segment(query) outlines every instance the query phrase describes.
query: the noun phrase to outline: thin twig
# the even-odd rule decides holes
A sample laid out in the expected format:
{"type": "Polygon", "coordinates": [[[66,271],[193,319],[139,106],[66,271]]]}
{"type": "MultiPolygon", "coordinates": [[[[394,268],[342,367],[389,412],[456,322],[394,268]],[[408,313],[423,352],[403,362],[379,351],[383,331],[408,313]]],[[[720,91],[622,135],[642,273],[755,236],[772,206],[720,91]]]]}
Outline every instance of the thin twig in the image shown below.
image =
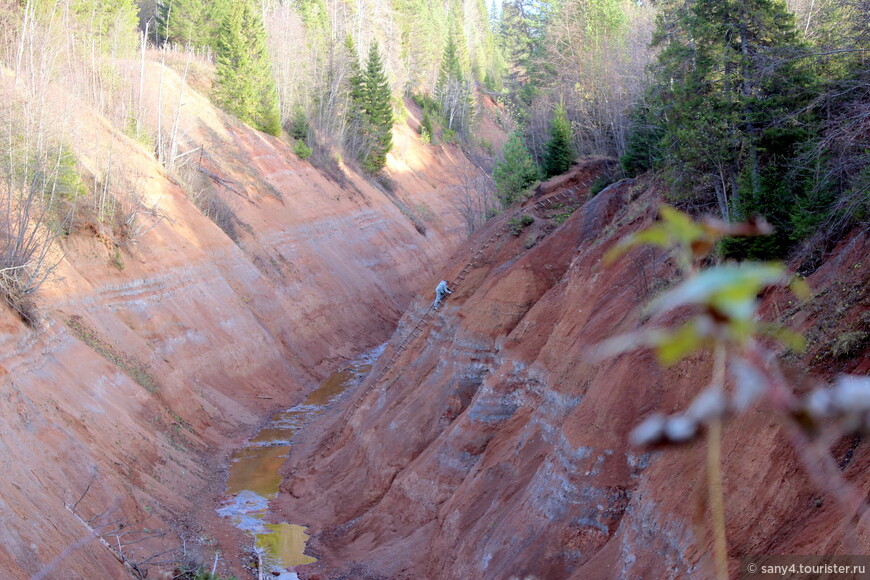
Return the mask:
{"type": "Polygon", "coordinates": [[[88,493],[91,486],[95,478],[92,478],[91,480],[86,487],[85,491],[83,493],[79,499],[79,500],[75,502],[70,509],[73,513],[75,513],[75,509],[88,493]]]}
{"type": "MultiPolygon", "coordinates": [[[[709,500],[713,527],[714,555],[716,566],[716,575],[719,580],[728,580],[727,544],[724,509],[724,502],[721,469],[721,419],[717,418],[710,423],[707,435],[708,439],[707,458],[709,500]]],[[[713,377],[710,388],[723,390],[724,382],[726,351],[724,345],[719,344],[716,348],[714,363],[713,377]]]]}

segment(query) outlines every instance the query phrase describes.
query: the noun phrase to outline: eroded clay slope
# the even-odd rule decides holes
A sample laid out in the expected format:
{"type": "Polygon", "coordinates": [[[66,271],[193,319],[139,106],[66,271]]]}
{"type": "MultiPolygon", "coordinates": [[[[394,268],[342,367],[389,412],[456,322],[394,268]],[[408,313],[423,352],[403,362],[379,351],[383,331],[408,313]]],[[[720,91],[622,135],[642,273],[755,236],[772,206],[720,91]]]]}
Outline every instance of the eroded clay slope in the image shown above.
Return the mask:
{"type": "MultiPolygon", "coordinates": [[[[453,257],[440,276],[450,281],[491,240],[458,289],[381,378],[367,384],[302,436],[284,469],[282,517],[314,528],[313,553],[322,559],[301,574],[310,578],[468,579],[712,578],[703,445],[647,453],[627,445],[628,433],[650,412],[682,409],[709,380],[710,361],[699,355],[662,370],[650,353],[638,352],[595,363],[586,354],[606,337],[641,326],[639,303],[674,272],[662,258],[635,252],[611,267],[601,266],[602,254],[619,238],[653,221],[657,196],[649,187],[623,182],[600,193],[529,250],[527,240],[555,213],[526,209],[537,221],[515,238],[508,231],[507,216],[493,223],[453,257]]],[[[753,411],[727,426],[723,446],[728,532],[733,571],[741,554],[846,551],[837,508],[809,485],[798,468],[780,427],[766,412],[753,411]]],[[[815,338],[804,359],[793,361],[794,368],[812,368],[814,360],[825,359],[837,331],[848,324],[866,324],[868,268],[860,262],[870,249],[866,233],[856,237],[809,279],[817,294],[807,307],[794,311],[785,292],[766,297],[765,311],[788,314],[788,322],[815,338]],[[835,304],[840,311],[835,325],[828,317],[835,304]]],[[[841,468],[866,491],[870,488],[870,463],[863,445],[847,441],[848,457],[841,468]]],[[[382,359],[389,359],[431,304],[417,299],[410,308],[382,359]]],[[[865,345],[863,351],[817,371],[866,373],[870,368],[865,345]]],[[[865,553],[870,540],[861,534],[850,539],[865,553]]]]}
{"type": "MultiPolygon", "coordinates": [[[[55,276],[43,287],[37,304],[46,319],[40,329],[26,328],[6,307],[0,311],[0,577],[12,580],[44,572],[47,578],[125,578],[113,552],[89,537],[87,526],[124,523],[130,540],[165,531],[165,536],[141,542],[124,553],[133,561],[193,558],[204,542],[214,549],[214,532],[187,517],[197,507],[209,514],[214,495],[223,491],[219,468],[222,446],[248,433],[274,409],[298,401],[339,359],[386,340],[418,286],[464,237],[464,228],[450,198],[459,176],[475,170],[456,149],[422,146],[408,127],[397,127],[388,172],[396,184],[391,196],[349,171],[330,178],[295,156],[288,144],[257,132],[228,117],[181,83],[178,76],[166,69],[159,93],[155,87],[147,108],[156,126],[159,94],[168,120],[181,102],[178,153],[196,161],[168,174],[143,147],[115,132],[99,117],[80,123],[72,141],[78,158],[99,179],[120,178],[143,195],[142,208],[158,208],[156,213],[141,212],[139,224],[153,228],[119,248],[105,232],[75,234],[68,238],[55,276]],[[211,187],[233,212],[236,242],[195,207],[179,184],[181,170],[202,191],[211,187]]],[[[232,546],[223,546],[228,559],[236,559],[232,546]]]]}

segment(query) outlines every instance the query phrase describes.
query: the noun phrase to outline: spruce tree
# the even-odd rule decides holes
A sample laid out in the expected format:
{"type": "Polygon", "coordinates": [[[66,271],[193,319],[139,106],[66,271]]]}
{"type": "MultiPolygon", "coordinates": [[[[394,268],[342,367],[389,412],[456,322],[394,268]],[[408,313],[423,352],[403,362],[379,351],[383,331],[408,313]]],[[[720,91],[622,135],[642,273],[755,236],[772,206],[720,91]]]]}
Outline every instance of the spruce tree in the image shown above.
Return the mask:
{"type": "Polygon", "coordinates": [[[266,42],[265,31],[258,12],[248,0],[232,3],[220,27],[216,50],[216,70],[217,80],[215,90],[216,100],[225,110],[258,129],[273,135],[281,133],[281,123],[277,97],[266,42]]]}
{"type": "MultiPolygon", "coordinates": [[[[724,183],[722,216],[730,219],[738,192],[737,183],[745,166],[749,169],[754,188],[758,186],[757,163],[759,129],[787,112],[783,107],[783,91],[794,85],[790,66],[777,66],[762,74],[758,64],[769,58],[763,55],[772,48],[780,54],[796,47],[796,34],[791,17],[779,0],[699,0],[689,5],[676,4],[663,14],[654,41],[663,47],[659,57],[659,97],[666,107],[665,148],[672,156],[667,162],[692,164],[691,174],[701,177],[716,173],[715,179],[724,183]]],[[[702,184],[696,183],[679,184],[691,189],[702,184]]]]}
{"type": "Polygon", "coordinates": [[[761,244],[772,246],[766,257],[783,252],[787,239],[788,203],[802,184],[788,177],[789,159],[794,159],[812,121],[807,116],[814,84],[790,14],[780,0],[695,0],[691,2],[677,1],[663,8],[653,42],[660,47],[655,85],[649,90],[644,112],[629,139],[632,160],[655,160],[664,170],[675,196],[693,197],[698,203],[716,206],[724,220],[744,219],[762,213],[778,230],[773,238],[737,242],[747,248],[761,244]],[[649,145],[648,154],[639,149],[639,145],[649,145]]]}
{"type": "Polygon", "coordinates": [[[164,0],[157,5],[158,31],[163,40],[195,47],[216,47],[221,23],[226,15],[230,4],[230,0],[164,0]]]}
{"type": "MultiPolygon", "coordinates": [[[[370,48],[365,69],[355,66],[356,59],[352,58],[352,69],[349,84],[349,94],[351,102],[351,110],[349,115],[352,134],[350,138],[358,143],[354,148],[364,170],[373,174],[381,170],[386,164],[386,156],[392,147],[392,92],[386,76],[377,43],[373,42],[370,48]]],[[[355,55],[350,42],[349,50],[355,55]]]]}
{"type": "MultiPolygon", "coordinates": [[[[75,0],[70,4],[79,26],[86,34],[96,38],[101,38],[104,50],[108,50],[116,42],[122,51],[131,50],[135,48],[138,42],[136,27],[138,21],[139,7],[135,0],[75,0]]],[[[36,10],[58,10],[58,7],[49,2],[37,3],[36,10]]]]}
{"type": "Polygon", "coordinates": [[[448,36],[435,93],[443,115],[447,129],[451,131],[459,131],[463,132],[467,129],[472,100],[470,84],[464,78],[462,63],[455,40],[455,34],[451,32],[448,36]]]}
{"type": "Polygon", "coordinates": [[[557,4],[557,0],[505,0],[502,5],[502,16],[500,24],[500,41],[508,69],[507,85],[527,106],[531,102],[547,75],[548,66],[546,30],[557,4]]]}
{"type": "Polygon", "coordinates": [[[348,55],[350,66],[350,76],[348,81],[349,87],[349,97],[355,108],[361,111],[365,109],[366,95],[366,78],[359,62],[359,57],[352,37],[348,35],[345,41],[345,49],[348,55]]]}
{"type": "Polygon", "coordinates": [[[498,192],[498,196],[504,207],[507,207],[522,196],[522,195],[539,177],[538,169],[523,141],[522,134],[516,131],[511,134],[502,151],[502,160],[496,164],[493,170],[493,176],[498,192]]]}
{"type": "Polygon", "coordinates": [[[544,172],[546,177],[550,177],[564,173],[570,168],[575,158],[571,125],[567,118],[567,114],[564,105],[560,103],[557,107],[551,124],[550,139],[546,146],[546,153],[544,163],[544,172]]]}

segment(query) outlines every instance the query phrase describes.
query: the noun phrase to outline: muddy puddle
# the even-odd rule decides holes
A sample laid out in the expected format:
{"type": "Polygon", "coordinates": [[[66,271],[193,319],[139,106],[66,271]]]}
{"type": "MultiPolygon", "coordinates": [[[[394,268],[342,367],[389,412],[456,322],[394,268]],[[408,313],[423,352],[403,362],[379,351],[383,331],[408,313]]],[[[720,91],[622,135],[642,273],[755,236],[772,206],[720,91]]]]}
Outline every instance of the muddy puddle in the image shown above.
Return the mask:
{"type": "Polygon", "coordinates": [[[347,389],[361,383],[386,345],[385,344],[356,358],[328,378],[300,404],[276,414],[267,426],[231,456],[227,486],[228,499],[218,511],[220,515],[231,519],[236,526],[252,535],[267,557],[274,579],[287,580],[297,579],[293,567],[315,562],[314,558],[303,554],[308,536],[305,527],[288,523],[268,524],[269,500],[277,495],[282,479],[278,471],[287,457],[294,435],[313,418],[323,412],[330,403],[347,389]]]}

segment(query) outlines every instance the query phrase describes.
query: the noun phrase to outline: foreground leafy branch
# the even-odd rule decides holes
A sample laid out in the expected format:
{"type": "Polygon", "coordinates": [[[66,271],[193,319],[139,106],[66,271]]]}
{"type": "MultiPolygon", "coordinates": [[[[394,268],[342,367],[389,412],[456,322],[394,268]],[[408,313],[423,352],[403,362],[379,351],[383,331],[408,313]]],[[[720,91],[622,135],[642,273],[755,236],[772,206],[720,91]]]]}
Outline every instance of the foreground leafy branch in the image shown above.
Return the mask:
{"type": "Polygon", "coordinates": [[[853,522],[858,522],[866,506],[863,496],[843,478],[829,450],[834,441],[851,432],[870,429],[870,378],[843,375],[831,387],[819,386],[804,398],[798,397],[780,369],[778,355],[782,346],[795,350],[803,350],[803,338],[790,330],[762,321],[758,315],[759,296],[770,287],[788,287],[801,299],[809,296],[807,283],[789,273],[783,264],[772,262],[725,263],[704,269],[701,265],[722,237],[733,235],[753,236],[769,234],[770,228],[765,222],[730,224],[711,219],[699,223],[671,207],[660,208],[661,221],[623,240],[605,257],[608,264],[635,246],[651,245],[669,249],[686,279],[656,298],[646,308],[653,317],[690,310],[690,318],[677,328],[647,328],[608,340],[597,348],[598,357],[607,357],[639,348],[653,348],[662,367],[671,365],[697,351],[712,352],[714,361],[711,382],[680,412],[668,415],[652,413],[630,434],[631,443],[637,446],[662,446],[692,442],[705,434],[707,441],[707,468],[716,573],[718,578],[728,579],[726,527],[721,476],[720,437],[723,422],[757,405],[764,406],[782,420],[800,462],[812,482],[835,499],[843,514],[842,532],[848,532],[853,522]],[[766,345],[779,342],[780,348],[766,345]]]}

